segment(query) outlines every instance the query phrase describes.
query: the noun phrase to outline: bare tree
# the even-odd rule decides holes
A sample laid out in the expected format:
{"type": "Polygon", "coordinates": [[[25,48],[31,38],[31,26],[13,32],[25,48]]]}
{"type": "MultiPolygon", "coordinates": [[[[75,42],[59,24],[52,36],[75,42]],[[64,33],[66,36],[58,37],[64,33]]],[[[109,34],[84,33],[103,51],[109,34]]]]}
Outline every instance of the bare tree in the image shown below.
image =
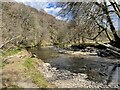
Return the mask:
{"type": "MultiPolygon", "coordinates": [[[[117,34],[117,32],[113,21],[111,15],[111,13],[113,13],[118,16],[119,19],[120,13],[119,9],[120,10],[118,3],[117,3],[113,0],[108,0],[110,1],[110,5],[107,4],[105,0],[102,1],[104,2],[87,2],[89,3],[83,2],[73,2],[61,3],[63,4],[63,8],[60,12],[61,15],[66,15],[64,16],[71,15],[68,13],[71,13],[72,19],[76,20],[77,21],[78,19],[79,23],[79,26],[80,30],[82,29],[88,32],[88,31],[95,30],[93,31],[98,30],[100,30],[98,34],[94,37],[91,39],[93,40],[97,38],[101,33],[105,32],[105,33],[107,37],[111,43],[109,43],[115,46],[120,48],[119,42],[120,44],[120,38],[117,34]],[[114,37],[115,38],[111,38],[108,32],[109,28],[110,29],[114,37]],[[113,9],[112,11],[108,9],[110,8],[108,7],[112,7],[113,9]],[[101,29],[98,29],[99,28],[101,29]]],[[[82,32],[85,33],[87,32],[82,32]]]]}

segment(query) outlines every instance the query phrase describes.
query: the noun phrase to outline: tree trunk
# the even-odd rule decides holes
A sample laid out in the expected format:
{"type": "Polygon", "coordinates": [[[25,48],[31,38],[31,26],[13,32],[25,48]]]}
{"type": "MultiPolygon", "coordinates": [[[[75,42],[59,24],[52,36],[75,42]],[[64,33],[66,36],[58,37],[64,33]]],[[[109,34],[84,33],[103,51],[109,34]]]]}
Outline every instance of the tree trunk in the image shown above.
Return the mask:
{"type": "Polygon", "coordinates": [[[104,5],[102,8],[103,10],[106,14],[107,19],[110,26],[110,28],[114,37],[114,40],[116,41],[110,43],[112,44],[112,45],[117,47],[120,48],[120,39],[117,34],[114,26],[112,20],[110,16],[110,14],[108,10],[108,8],[106,4],[106,2],[104,2],[105,7],[104,5]]]}
{"type": "Polygon", "coordinates": [[[82,43],[85,43],[84,37],[82,37],[82,43]]]}
{"type": "Polygon", "coordinates": [[[118,16],[120,19],[120,9],[117,3],[113,0],[109,0],[109,1],[113,7],[115,11],[115,12],[118,16]]]}

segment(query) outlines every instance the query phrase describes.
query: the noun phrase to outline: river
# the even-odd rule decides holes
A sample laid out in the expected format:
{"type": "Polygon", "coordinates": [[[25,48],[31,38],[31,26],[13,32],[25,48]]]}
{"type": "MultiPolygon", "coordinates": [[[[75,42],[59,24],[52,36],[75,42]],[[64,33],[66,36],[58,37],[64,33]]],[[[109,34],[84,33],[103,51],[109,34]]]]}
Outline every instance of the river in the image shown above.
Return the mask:
{"type": "Polygon", "coordinates": [[[118,71],[120,71],[120,67],[115,68],[115,70],[113,70],[114,64],[112,63],[119,61],[119,59],[111,59],[103,57],[95,56],[88,56],[84,55],[76,56],[74,55],[62,54],[57,51],[62,50],[57,48],[50,46],[52,47],[39,48],[41,47],[30,48],[29,51],[33,52],[31,53],[37,56],[37,58],[41,59],[46,63],[51,63],[49,64],[53,67],[55,67],[60,70],[67,70],[74,73],[82,73],[87,74],[88,78],[85,78],[96,82],[101,82],[107,84],[112,82],[114,84],[118,84],[118,82],[120,82],[119,78],[118,78],[120,74],[119,73],[118,71]],[[112,70],[112,74],[111,72],[112,70]]]}

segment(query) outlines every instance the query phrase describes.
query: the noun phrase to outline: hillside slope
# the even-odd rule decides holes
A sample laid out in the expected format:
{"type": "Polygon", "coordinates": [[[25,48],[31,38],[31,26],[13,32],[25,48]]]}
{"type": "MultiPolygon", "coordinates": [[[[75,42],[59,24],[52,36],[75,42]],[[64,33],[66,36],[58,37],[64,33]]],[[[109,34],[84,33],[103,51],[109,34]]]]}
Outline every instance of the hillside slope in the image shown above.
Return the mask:
{"type": "Polygon", "coordinates": [[[55,37],[59,34],[57,33],[62,31],[60,30],[65,30],[67,25],[65,22],[57,20],[52,16],[42,12],[30,7],[31,6],[27,6],[21,3],[11,2],[6,2],[2,3],[2,10],[3,8],[2,15],[2,25],[3,25],[2,29],[3,34],[2,36],[3,42],[6,42],[6,39],[11,41],[9,42],[17,45],[21,44],[27,46],[34,46],[38,44],[42,45],[46,45],[51,44],[54,42],[56,42],[55,39],[56,39],[55,37]]]}

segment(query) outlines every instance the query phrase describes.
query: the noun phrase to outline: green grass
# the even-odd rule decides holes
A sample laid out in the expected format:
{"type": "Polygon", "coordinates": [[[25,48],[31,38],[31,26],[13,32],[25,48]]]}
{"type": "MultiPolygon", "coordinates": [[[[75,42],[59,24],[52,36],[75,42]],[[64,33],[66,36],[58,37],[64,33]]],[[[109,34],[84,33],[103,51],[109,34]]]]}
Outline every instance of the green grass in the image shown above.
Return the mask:
{"type": "Polygon", "coordinates": [[[35,59],[36,58],[27,58],[24,63],[24,66],[27,67],[28,70],[27,74],[30,75],[31,78],[33,82],[34,83],[40,87],[45,88],[46,88],[50,85],[49,84],[45,78],[44,78],[43,74],[38,71],[35,67],[36,66],[35,59]]]}
{"type": "MultiPolygon", "coordinates": [[[[0,65],[0,69],[4,69],[4,66],[7,65],[5,61],[1,59],[7,58],[5,57],[10,56],[16,54],[22,50],[19,48],[15,48],[15,49],[7,51],[8,52],[0,53],[0,60],[1,58],[0,65]]],[[[19,87],[18,86],[14,84],[13,86],[12,84],[10,88],[13,88],[13,90],[20,90],[18,89],[19,87]]],[[[9,79],[4,79],[4,76],[2,79],[3,83],[5,81],[9,82],[9,79]]],[[[9,84],[11,84],[10,82],[9,84]]]]}
{"type": "Polygon", "coordinates": [[[0,58],[4,58],[8,56],[10,56],[16,54],[21,51],[21,48],[15,48],[17,49],[10,50],[6,52],[2,53],[1,57],[0,58]]]}
{"type": "Polygon", "coordinates": [[[32,58],[27,58],[24,63],[24,66],[28,68],[29,69],[35,70],[33,69],[35,69],[34,64],[34,62],[32,58]]]}
{"type": "MultiPolygon", "coordinates": [[[[0,58],[1,60],[9,56],[14,55],[21,51],[23,49],[19,48],[15,48],[15,49],[7,51],[8,52],[2,52],[4,53],[0,54],[0,58]]],[[[1,61],[0,64],[0,68],[3,68],[4,67],[6,63],[1,61]]]]}
{"type": "Polygon", "coordinates": [[[5,63],[4,62],[0,62],[0,69],[4,67],[5,65],[5,63]]]}
{"type": "Polygon", "coordinates": [[[0,62],[0,69],[3,65],[2,62],[0,62]]]}
{"type": "Polygon", "coordinates": [[[43,75],[39,72],[33,72],[32,74],[31,72],[31,77],[34,83],[36,83],[39,87],[46,88],[47,88],[49,84],[45,79],[43,75]]]}

